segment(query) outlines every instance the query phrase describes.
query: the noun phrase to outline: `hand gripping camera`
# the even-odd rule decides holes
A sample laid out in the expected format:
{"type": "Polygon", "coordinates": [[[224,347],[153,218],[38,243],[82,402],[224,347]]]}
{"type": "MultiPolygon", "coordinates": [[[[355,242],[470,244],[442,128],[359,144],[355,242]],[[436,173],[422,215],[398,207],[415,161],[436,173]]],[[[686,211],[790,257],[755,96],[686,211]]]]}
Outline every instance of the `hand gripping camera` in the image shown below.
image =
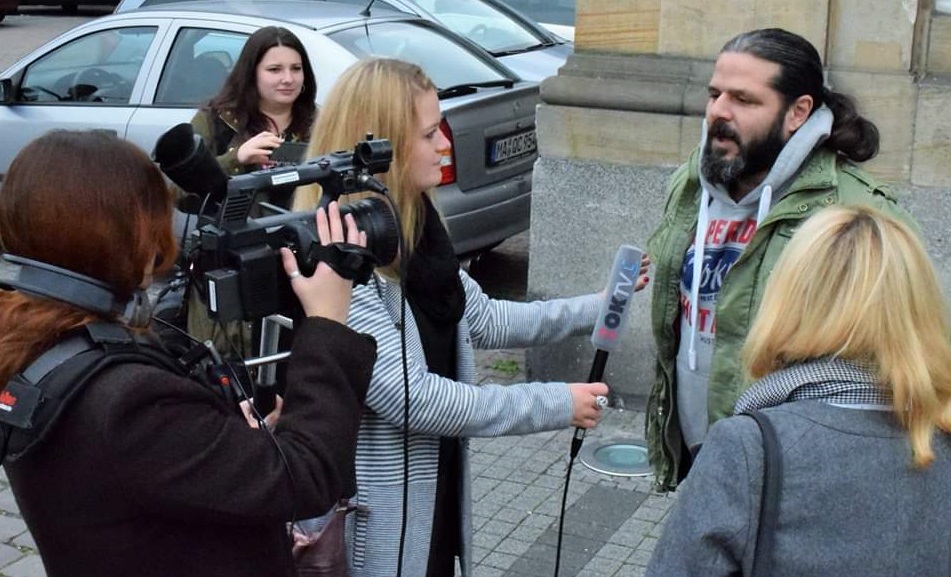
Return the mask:
{"type": "Polygon", "coordinates": [[[352,151],[337,151],[296,164],[261,170],[228,178],[199,135],[195,135],[190,124],[182,123],[160,136],[152,156],[168,177],[186,192],[200,195],[210,207],[199,214],[194,248],[189,255],[189,265],[203,271],[209,315],[223,322],[238,320],[251,321],[288,310],[293,303],[293,295],[277,249],[287,247],[296,255],[301,273],[311,275],[319,262],[326,262],[340,275],[360,283],[366,283],[374,267],[394,261],[399,248],[399,227],[394,213],[382,198],[371,197],[341,207],[341,213],[353,215],[359,229],[367,233],[367,249],[347,244],[321,245],[316,235],[315,212],[288,212],[257,218],[249,218],[256,196],[263,191],[284,190],[318,182],[323,190],[320,206],[324,207],[344,194],[366,191],[385,193],[384,185],[371,175],[388,171],[393,149],[388,140],[371,138],[357,143],[352,151]]]}

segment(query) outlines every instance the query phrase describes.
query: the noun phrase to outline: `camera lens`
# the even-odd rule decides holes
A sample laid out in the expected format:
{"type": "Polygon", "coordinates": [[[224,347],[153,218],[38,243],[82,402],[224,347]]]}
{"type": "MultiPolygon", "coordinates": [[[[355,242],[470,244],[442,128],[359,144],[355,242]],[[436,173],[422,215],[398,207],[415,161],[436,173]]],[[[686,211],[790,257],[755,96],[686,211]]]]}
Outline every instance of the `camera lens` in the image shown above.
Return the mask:
{"type": "MultiPolygon", "coordinates": [[[[381,266],[389,265],[396,257],[399,247],[399,226],[396,218],[387,202],[378,197],[367,197],[356,202],[340,205],[341,216],[351,213],[359,230],[365,232],[367,237],[367,250],[376,257],[381,266]]],[[[255,219],[256,227],[270,230],[268,243],[274,248],[285,245],[306,255],[311,243],[317,243],[316,224],[313,212],[296,212],[274,215],[255,219]]],[[[301,262],[300,270],[308,275],[312,273],[317,262],[301,262]]]]}
{"type": "Polygon", "coordinates": [[[367,238],[367,248],[379,261],[381,265],[386,265],[392,262],[397,256],[399,244],[399,229],[397,221],[387,202],[377,197],[369,197],[359,201],[341,206],[342,215],[351,214],[355,220],[359,230],[366,232],[367,238]]]}

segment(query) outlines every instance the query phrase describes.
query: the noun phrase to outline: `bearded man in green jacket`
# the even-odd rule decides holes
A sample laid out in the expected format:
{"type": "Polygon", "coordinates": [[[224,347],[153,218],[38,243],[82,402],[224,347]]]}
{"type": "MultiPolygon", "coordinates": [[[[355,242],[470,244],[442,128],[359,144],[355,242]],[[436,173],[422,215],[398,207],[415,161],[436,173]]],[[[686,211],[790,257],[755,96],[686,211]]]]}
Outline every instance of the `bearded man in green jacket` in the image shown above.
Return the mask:
{"type": "Polygon", "coordinates": [[[710,424],[732,414],[735,402],[748,385],[738,354],[763,295],[767,277],[791,235],[803,220],[830,204],[870,204],[911,223],[912,219],[899,206],[889,190],[855,165],[877,155],[880,137],[874,124],[857,113],[854,100],[825,86],[821,61],[817,51],[806,39],[782,29],[764,29],[744,33],[730,40],[719,53],[711,80],[700,146],[672,176],[662,223],[649,240],[649,252],[656,267],[652,303],[652,328],[657,347],[656,379],[648,403],[646,433],[658,491],[674,490],[685,476],[710,424]]]}

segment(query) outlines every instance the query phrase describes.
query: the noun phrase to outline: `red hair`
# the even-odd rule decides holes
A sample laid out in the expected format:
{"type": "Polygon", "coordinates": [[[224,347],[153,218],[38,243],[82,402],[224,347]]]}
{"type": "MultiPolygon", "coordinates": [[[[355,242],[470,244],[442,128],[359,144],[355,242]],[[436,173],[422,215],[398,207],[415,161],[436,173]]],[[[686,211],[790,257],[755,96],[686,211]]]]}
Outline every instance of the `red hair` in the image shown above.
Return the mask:
{"type": "MultiPolygon", "coordinates": [[[[140,148],[105,131],[52,131],[28,144],[13,160],[0,191],[0,243],[6,252],[61,267],[106,282],[119,299],[129,298],[144,279],[146,266],[154,260],[156,274],[169,270],[178,251],[171,227],[173,197],[160,171],[140,148]]],[[[0,292],[0,386],[69,331],[97,319],[95,314],[58,301],[30,297],[14,292],[0,292]]]]}

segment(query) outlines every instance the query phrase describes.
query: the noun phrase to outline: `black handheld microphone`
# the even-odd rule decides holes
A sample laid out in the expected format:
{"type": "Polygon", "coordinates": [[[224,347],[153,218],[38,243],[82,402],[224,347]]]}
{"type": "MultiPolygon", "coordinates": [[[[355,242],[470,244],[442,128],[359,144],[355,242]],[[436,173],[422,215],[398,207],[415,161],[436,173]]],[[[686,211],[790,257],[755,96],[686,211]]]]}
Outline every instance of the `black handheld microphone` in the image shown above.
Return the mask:
{"type": "MultiPolygon", "coordinates": [[[[622,245],[617,252],[609,279],[607,290],[597,322],[591,337],[591,341],[596,351],[587,382],[602,382],[609,352],[614,351],[627,326],[629,316],[631,300],[635,290],[641,266],[642,250],[632,245],[622,245]]],[[[571,457],[576,457],[586,434],[586,429],[577,426],[572,442],[571,457]]]]}
{"type": "MultiPolygon", "coordinates": [[[[621,337],[626,329],[629,316],[631,302],[637,283],[641,266],[642,250],[631,245],[622,245],[617,252],[598,319],[590,340],[596,351],[587,382],[598,382],[602,381],[609,352],[615,350],[621,337]]],[[[555,557],[554,577],[558,577],[559,573],[564,518],[572,465],[580,450],[587,430],[577,426],[571,444],[569,461],[567,467],[559,520],[558,534],[555,557]]],[[[601,397],[597,400],[603,408],[601,397]]]]}

